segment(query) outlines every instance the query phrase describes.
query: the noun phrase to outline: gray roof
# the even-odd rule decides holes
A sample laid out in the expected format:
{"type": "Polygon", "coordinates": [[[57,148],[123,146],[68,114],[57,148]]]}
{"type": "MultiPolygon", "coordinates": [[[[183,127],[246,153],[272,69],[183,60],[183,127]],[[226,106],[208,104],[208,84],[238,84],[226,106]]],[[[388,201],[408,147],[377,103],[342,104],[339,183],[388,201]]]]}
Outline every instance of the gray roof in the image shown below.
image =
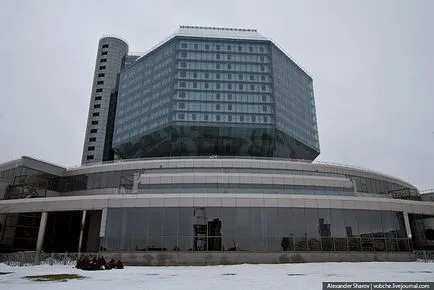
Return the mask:
{"type": "Polygon", "coordinates": [[[269,40],[261,35],[254,29],[246,29],[230,28],[212,27],[190,26],[181,26],[176,32],[175,30],[174,36],[204,37],[211,38],[241,39],[258,40],[269,40]]]}
{"type": "Polygon", "coordinates": [[[29,168],[40,171],[50,174],[58,176],[63,176],[66,168],[55,164],[31,157],[26,156],[22,156],[21,158],[0,164],[0,171],[3,171],[20,167],[24,167],[29,168]]]}

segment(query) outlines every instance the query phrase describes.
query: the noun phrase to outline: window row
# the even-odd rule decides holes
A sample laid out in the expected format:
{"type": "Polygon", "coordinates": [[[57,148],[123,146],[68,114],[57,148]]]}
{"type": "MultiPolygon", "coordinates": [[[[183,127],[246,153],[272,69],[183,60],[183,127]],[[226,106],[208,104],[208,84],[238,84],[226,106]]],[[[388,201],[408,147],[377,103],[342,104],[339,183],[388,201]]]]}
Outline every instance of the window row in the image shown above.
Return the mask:
{"type": "Polygon", "coordinates": [[[205,90],[221,90],[242,91],[246,91],[259,92],[257,91],[266,92],[271,91],[271,87],[266,84],[254,84],[246,85],[248,84],[231,83],[197,82],[192,82],[180,81],[178,87],[179,88],[205,90]]]}
{"type": "Polygon", "coordinates": [[[157,119],[168,114],[170,108],[167,106],[162,105],[162,106],[153,109],[145,108],[133,110],[129,110],[129,113],[124,111],[122,114],[118,114],[115,123],[116,128],[128,128],[128,126],[133,127],[136,125],[145,126],[150,122],[151,122],[155,119],[157,119]]]}
{"type": "Polygon", "coordinates": [[[105,250],[165,250],[226,251],[344,251],[410,251],[410,246],[406,235],[402,213],[398,212],[336,209],[288,208],[264,208],[197,207],[193,208],[114,208],[108,209],[105,237],[102,245],[105,250]]]}
{"type": "Polygon", "coordinates": [[[267,52],[267,47],[265,44],[261,45],[246,44],[228,43],[201,42],[193,43],[195,42],[181,42],[179,46],[182,49],[198,50],[202,50],[209,51],[207,50],[216,51],[231,51],[240,52],[259,53],[263,53],[267,52]]]}
{"type": "Polygon", "coordinates": [[[259,55],[237,54],[231,54],[209,53],[198,53],[180,52],[177,56],[178,59],[196,60],[215,61],[220,61],[243,62],[255,62],[253,63],[261,62],[263,63],[268,62],[268,57],[263,55],[259,55]]]}
{"type": "Polygon", "coordinates": [[[229,63],[208,62],[192,61],[189,62],[183,61],[178,63],[177,68],[183,69],[212,70],[228,70],[246,72],[252,73],[257,72],[268,72],[270,71],[267,65],[251,64],[233,63],[235,64],[229,63]]]}
{"type": "Polygon", "coordinates": [[[140,118],[136,118],[132,121],[128,122],[124,122],[121,124],[116,124],[115,130],[116,134],[120,134],[125,132],[129,132],[138,130],[139,133],[144,132],[157,126],[165,124],[168,117],[166,112],[166,114],[159,115],[157,118],[154,114],[154,116],[150,117],[145,116],[140,118]]]}
{"type": "Polygon", "coordinates": [[[272,119],[268,116],[233,115],[210,114],[192,113],[178,113],[174,119],[176,121],[204,121],[225,122],[229,122],[252,123],[270,123],[272,119]]]}
{"type": "Polygon", "coordinates": [[[219,100],[226,101],[231,101],[243,103],[262,103],[271,101],[271,96],[267,95],[250,94],[224,93],[199,92],[192,91],[179,91],[175,97],[181,99],[201,101],[221,101],[219,100]]]}
{"type": "Polygon", "coordinates": [[[148,132],[152,131],[168,123],[168,116],[162,116],[161,118],[153,119],[152,121],[148,122],[144,125],[138,125],[137,121],[133,126],[128,125],[124,126],[115,127],[115,133],[113,139],[113,143],[117,143],[136,137],[140,134],[144,134],[148,132]]]}
{"type": "Polygon", "coordinates": [[[261,105],[263,106],[258,105],[238,104],[227,103],[227,104],[216,103],[216,104],[212,103],[196,102],[178,102],[176,108],[176,109],[180,110],[195,111],[229,111],[249,113],[260,113],[258,112],[266,113],[270,113],[272,110],[270,106],[266,105],[261,105]]]}
{"type": "Polygon", "coordinates": [[[178,73],[180,78],[197,79],[201,80],[205,79],[218,80],[233,80],[251,82],[251,81],[258,82],[265,82],[271,80],[269,76],[265,74],[248,74],[240,73],[236,74],[230,73],[219,73],[207,72],[187,71],[183,70],[178,73]]]}

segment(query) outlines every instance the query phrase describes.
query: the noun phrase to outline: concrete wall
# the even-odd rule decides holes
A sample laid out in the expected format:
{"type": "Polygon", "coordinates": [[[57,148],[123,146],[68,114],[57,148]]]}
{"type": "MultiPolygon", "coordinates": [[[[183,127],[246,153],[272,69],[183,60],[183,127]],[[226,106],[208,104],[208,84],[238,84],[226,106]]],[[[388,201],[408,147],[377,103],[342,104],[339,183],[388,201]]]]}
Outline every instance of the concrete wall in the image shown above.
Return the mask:
{"type": "Polygon", "coordinates": [[[296,252],[256,253],[228,252],[225,253],[213,252],[187,253],[183,252],[103,252],[99,253],[107,260],[113,259],[119,259],[126,265],[166,266],[169,265],[216,265],[239,264],[247,263],[254,264],[297,263],[316,262],[370,262],[374,261],[383,262],[389,261],[400,262],[408,262],[416,260],[414,253],[402,253],[346,252],[296,252]]]}

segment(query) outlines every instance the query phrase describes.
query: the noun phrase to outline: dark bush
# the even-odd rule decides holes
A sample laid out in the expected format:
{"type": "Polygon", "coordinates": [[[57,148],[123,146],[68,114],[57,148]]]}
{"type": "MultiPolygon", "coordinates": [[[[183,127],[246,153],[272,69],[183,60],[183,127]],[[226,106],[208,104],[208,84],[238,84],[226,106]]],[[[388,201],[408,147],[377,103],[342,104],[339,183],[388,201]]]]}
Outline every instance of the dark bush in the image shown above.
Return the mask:
{"type": "Polygon", "coordinates": [[[76,268],[84,270],[99,270],[112,269],[114,268],[119,269],[123,269],[123,265],[121,261],[120,260],[116,261],[112,259],[109,263],[106,263],[104,257],[98,257],[100,258],[93,257],[91,261],[88,256],[83,256],[77,261],[76,268]]]}
{"type": "Polygon", "coordinates": [[[123,263],[119,260],[117,260],[116,265],[116,269],[123,269],[124,268],[123,263]]]}

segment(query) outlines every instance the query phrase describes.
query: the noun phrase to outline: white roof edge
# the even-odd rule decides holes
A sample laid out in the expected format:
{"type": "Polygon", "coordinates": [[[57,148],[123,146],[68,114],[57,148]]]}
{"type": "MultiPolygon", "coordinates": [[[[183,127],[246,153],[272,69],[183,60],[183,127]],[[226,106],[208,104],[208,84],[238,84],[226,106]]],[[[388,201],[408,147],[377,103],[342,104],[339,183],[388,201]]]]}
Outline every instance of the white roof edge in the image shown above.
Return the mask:
{"type": "Polygon", "coordinates": [[[259,33],[258,33],[256,29],[229,28],[217,27],[192,26],[182,25],[167,37],[162,40],[141,55],[134,63],[138,61],[156,49],[178,36],[189,37],[203,37],[221,39],[238,39],[255,40],[268,41],[273,42],[272,40],[265,37],[259,33]],[[197,32],[203,30],[204,34],[197,33],[193,33],[194,29],[197,32]],[[216,31],[220,33],[208,33],[212,31],[216,31]],[[230,33],[235,34],[231,36],[230,33]],[[255,34],[255,36],[252,35],[255,34]]]}

